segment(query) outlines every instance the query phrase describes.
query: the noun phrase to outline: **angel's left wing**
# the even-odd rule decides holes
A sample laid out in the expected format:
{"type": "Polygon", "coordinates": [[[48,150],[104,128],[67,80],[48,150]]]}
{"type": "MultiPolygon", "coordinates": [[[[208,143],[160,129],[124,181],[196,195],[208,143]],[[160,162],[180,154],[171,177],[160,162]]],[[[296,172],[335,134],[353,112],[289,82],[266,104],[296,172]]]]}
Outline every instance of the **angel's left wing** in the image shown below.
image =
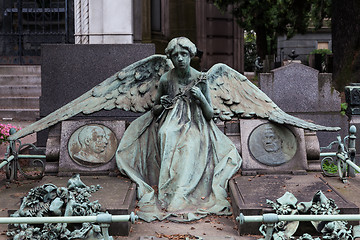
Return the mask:
{"type": "Polygon", "coordinates": [[[244,76],[233,69],[224,64],[215,64],[207,73],[207,79],[209,83],[210,93],[215,113],[221,120],[230,120],[234,116],[246,118],[257,117],[267,119],[282,124],[287,124],[306,129],[318,131],[337,131],[341,129],[337,127],[328,127],[314,124],[288,114],[281,110],[268,96],[252,83],[244,76]]]}
{"type": "Polygon", "coordinates": [[[173,66],[170,60],[165,55],[153,55],[128,66],[69,103],[58,109],[45,117],[10,136],[9,140],[18,139],[32,133],[37,132],[69,118],[79,113],[90,114],[103,109],[108,110],[116,108],[122,109],[127,111],[140,112],[144,112],[148,110],[152,107],[155,100],[157,85],[161,75],[168,71],[173,66]]]}

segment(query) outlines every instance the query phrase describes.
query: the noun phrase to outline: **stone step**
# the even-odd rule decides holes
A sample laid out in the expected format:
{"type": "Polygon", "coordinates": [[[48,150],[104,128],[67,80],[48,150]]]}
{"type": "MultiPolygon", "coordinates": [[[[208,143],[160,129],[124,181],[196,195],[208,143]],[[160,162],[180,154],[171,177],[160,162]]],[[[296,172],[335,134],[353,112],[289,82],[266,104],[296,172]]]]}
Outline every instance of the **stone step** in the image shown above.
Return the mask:
{"type": "Polygon", "coordinates": [[[41,96],[41,85],[9,85],[7,86],[0,86],[0,96],[5,97],[37,97],[41,96]]]}
{"type": "Polygon", "coordinates": [[[18,75],[20,76],[14,75],[0,75],[0,84],[1,86],[8,85],[41,85],[41,76],[39,75],[18,75]]]}
{"type": "Polygon", "coordinates": [[[0,65],[0,119],[15,120],[35,121],[39,116],[39,98],[41,95],[41,65],[0,65]]]}
{"type": "Polygon", "coordinates": [[[39,65],[1,65],[0,68],[0,75],[41,75],[41,66],[39,65]]]}
{"type": "Polygon", "coordinates": [[[3,109],[39,109],[39,97],[0,97],[0,108],[3,109]]]}
{"type": "Polygon", "coordinates": [[[37,109],[0,109],[0,120],[13,121],[36,121],[39,117],[39,110],[37,109]]]}

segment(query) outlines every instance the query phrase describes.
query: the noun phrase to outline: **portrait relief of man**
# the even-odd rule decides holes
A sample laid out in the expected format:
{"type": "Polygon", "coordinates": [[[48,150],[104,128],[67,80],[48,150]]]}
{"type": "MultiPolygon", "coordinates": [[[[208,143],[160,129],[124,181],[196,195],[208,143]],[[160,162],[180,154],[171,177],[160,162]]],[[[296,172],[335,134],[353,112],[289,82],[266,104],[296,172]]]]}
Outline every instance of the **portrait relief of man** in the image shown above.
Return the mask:
{"type": "Polygon", "coordinates": [[[261,125],[254,129],[250,136],[249,141],[249,148],[252,156],[258,161],[263,164],[271,166],[275,166],[283,164],[291,160],[295,154],[297,150],[297,145],[296,138],[290,130],[285,127],[275,126],[277,125],[268,123],[261,125]]]}
{"type": "Polygon", "coordinates": [[[281,150],[282,146],[282,141],[280,137],[276,134],[271,126],[266,126],[265,129],[262,140],[263,146],[266,152],[273,153],[279,152],[281,150]]]}
{"type": "Polygon", "coordinates": [[[114,156],[117,143],[116,139],[114,135],[111,130],[103,126],[96,124],[86,125],[76,130],[70,138],[68,146],[69,154],[74,161],[83,165],[96,164],[102,164],[108,162],[114,156]]]}

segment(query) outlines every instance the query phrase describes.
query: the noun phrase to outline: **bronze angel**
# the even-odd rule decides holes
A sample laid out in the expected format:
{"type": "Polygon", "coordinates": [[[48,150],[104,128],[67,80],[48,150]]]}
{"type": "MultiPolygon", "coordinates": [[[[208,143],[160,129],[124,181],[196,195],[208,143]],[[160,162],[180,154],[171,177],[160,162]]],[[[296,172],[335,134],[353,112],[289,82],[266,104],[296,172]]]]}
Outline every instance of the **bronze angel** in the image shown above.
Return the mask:
{"type": "Polygon", "coordinates": [[[118,108],[129,111],[146,113],[131,123],[121,141],[116,154],[116,160],[120,171],[130,177],[137,185],[140,211],[138,213],[141,218],[147,221],[169,218],[178,221],[186,221],[198,219],[210,213],[223,214],[230,214],[230,206],[227,197],[226,189],[228,181],[239,169],[242,161],[234,145],[216,126],[212,119],[230,120],[234,117],[257,117],[280,123],[312,130],[335,131],[339,128],[320,126],[286,114],[270,99],[244,76],[224,64],[216,64],[209,71],[202,73],[190,67],[190,60],[196,52],[196,47],[189,39],[182,37],[171,40],[165,52],[167,56],[154,55],[139,61],[125,68],[76,99],[42,119],[12,135],[10,139],[16,139],[41,130],[80,113],[89,114],[104,109],[109,110],[118,108]]]}

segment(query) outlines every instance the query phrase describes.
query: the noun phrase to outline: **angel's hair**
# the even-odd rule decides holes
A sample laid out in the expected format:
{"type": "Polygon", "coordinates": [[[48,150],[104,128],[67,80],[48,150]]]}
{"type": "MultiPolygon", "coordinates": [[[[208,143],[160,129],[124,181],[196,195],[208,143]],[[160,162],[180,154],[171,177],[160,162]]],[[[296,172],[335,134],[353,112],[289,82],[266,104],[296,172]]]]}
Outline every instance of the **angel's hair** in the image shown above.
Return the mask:
{"type": "Polygon", "coordinates": [[[165,53],[169,59],[176,45],[178,45],[187,50],[190,54],[191,58],[195,56],[197,49],[194,43],[191,42],[188,38],[184,37],[180,37],[172,39],[170,42],[169,41],[167,48],[165,49],[165,53]]]}

